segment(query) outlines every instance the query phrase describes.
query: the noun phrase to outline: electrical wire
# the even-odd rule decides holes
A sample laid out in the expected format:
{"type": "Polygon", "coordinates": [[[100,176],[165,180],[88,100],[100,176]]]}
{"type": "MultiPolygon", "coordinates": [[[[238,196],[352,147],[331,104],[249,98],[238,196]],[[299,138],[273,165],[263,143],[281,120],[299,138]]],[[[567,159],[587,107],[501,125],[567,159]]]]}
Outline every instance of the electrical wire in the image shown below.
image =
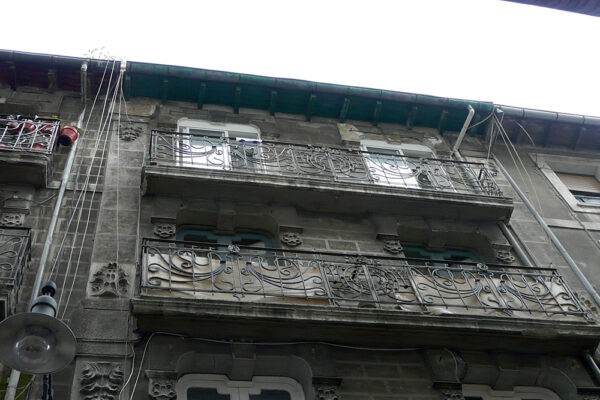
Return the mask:
{"type": "Polygon", "coordinates": [[[33,375],[29,382],[23,389],[20,393],[15,396],[15,400],[17,400],[20,396],[24,394],[26,390],[30,388],[30,387],[34,381],[36,377],[37,376],[33,375]]]}

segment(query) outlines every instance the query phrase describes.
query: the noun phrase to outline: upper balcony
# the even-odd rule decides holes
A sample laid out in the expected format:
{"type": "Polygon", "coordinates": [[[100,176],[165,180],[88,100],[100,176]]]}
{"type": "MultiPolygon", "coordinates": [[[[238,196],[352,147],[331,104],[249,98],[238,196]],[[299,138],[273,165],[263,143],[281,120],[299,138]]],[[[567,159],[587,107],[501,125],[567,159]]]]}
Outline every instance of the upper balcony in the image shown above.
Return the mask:
{"type": "Polygon", "coordinates": [[[233,139],[178,132],[153,131],[149,151],[143,173],[146,194],[161,194],[205,198],[238,199],[242,196],[247,201],[286,203],[314,210],[356,213],[377,210],[402,213],[410,215],[480,219],[508,219],[512,210],[512,201],[503,195],[490,172],[483,164],[433,158],[419,158],[394,154],[268,141],[233,139]]]}
{"type": "Polygon", "coordinates": [[[141,329],[187,329],[194,326],[190,321],[197,318],[204,327],[227,323],[243,331],[243,320],[255,319],[264,321],[262,327],[280,320],[277,331],[289,329],[306,337],[329,325],[338,338],[341,326],[349,326],[344,332],[345,337],[365,329],[364,334],[370,335],[368,329],[384,329],[390,340],[411,334],[411,340],[427,340],[428,331],[440,343],[439,329],[454,329],[455,340],[464,341],[469,330],[481,347],[490,346],[480,336],[491,332],[515,334],[519,337],[546,335],[549,341],[554,329],[572,332],[575,324],[582,333],[593,327],[587,313],[557,269],[375,256],[240,246],[152,239],[143,239],[139,275],[139,296],[132,302],[141,329]],[[312,321],[310,333],[305,329],[307,321],[312,321]]]}
{"type": "Polygon", "coordinates": [[[24,270],[28,263],[30,258],[30,230],[27,228],[0,226],[0,321],[15,311],[15,307],[18,301],[18,294],[23,278],[24,270]]]}
{"type": "Polygon", "coordinates": [[[0,116],[0,167],[3,171],[0,175],[0,183],[25,183],[40,187],[45,186],[51,173],[52,159],[56,141],[60,128],[60,124],[58,120],[34,117],[8,116],[0,116]]]}

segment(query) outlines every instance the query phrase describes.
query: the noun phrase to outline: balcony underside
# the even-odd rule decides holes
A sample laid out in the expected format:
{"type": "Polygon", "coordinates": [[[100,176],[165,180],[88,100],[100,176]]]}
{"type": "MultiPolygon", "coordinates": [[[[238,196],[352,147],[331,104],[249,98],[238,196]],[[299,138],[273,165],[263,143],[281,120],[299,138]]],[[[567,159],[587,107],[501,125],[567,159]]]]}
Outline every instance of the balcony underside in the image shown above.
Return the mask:
{"type": "Polygon", "coordinates": [[[255,339],[259,341],[323,341],[341,344],[366,345],[372,346],[374,342],[381,347],[408,348],[431,346],[491,351],[496,350],[530,353],[577,354],[586,349],[594,349],[600,337],[600,327],[588,323],[547,321],[527,319],[493,318],[478,316],[437,316],[369,309],[333,309],[329,307],[310,306],[294,304],[265,304],[212,300],[201,301],[167,298],[151,298],[144,297],[132,299],[132,310],[137,318],[137,329],[141,332],[174,332],[194,337],[240,339],[255,339]]]}
{"type": "Polygon", "coordinates": [[[0,173],[0,183],[10,183],[29,184],[38,187],[46,187],[51,170],[51,163],[50,156],[43,154],[16,152],[4,151],[0,151],[0,169],[3,173],[0,173]]]}
{"type": "Polygon", "coordinates": [[[267,204],[280,204],[293,205],[301,209],[352,214],[376,211],[405,215],[473,220],[509,220],[513,208],[510,198],[458,193],[444,192],[379,185],[366,185],[339,181],[333,182],[308,178],[299,178],[262,175],[205,169],[195,169],[175,166],[147,165],[143,171],[143,182],[145,195],[161,195],[178,197],[255,202],[267,204]]]}

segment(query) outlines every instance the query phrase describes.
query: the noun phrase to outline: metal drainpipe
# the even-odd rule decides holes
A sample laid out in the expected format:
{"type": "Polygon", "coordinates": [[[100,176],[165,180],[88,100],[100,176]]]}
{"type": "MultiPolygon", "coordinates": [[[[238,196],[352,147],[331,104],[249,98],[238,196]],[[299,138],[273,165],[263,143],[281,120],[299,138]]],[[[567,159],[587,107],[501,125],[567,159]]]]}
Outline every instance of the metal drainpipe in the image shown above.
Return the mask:
{"type": "Polygon", "coordinates": [[[559,240],[548,226],[539,213],[535,209],[531,203],[512,178],[502,164],[494,154],[493,158],[501,171],[534,217],[548,236],[559,252],[567,262],[572,271],[574,272],[583,284],[586,289],[592,296],[595,302],[600,306],[600,297],[594,288],[568,253],[559,240]]]}
{"type": "MultiPolygon", "coordinates": [[[[76,140],[72,145],[70,151],[63,173],[61,184],[48,230],[42,254],[40,260],[33,287],[30,301],[30,305],[38,295],[44,275],[46,262],[48,257],[53,237],[62,203],[74,161],[79,140],[76,140]]],[[[14,400],[21,372],[13,368],[10,375],[4,400],[14,400]]],[[[82,127],[86,109],[84,108],[78,119],[77,126],[82,127]]]]}

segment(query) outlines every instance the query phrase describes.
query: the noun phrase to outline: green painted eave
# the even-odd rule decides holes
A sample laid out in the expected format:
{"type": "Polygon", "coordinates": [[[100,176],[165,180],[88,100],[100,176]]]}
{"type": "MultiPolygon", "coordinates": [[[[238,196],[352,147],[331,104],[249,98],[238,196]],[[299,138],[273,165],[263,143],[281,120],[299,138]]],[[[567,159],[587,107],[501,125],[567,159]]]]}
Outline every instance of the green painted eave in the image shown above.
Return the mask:
{"type": "Polygon", "coordinates": [[[412,125],[438,128],[443,114],[445,130],[460,130],[468,112],[467,106],[471,105],[479,115],[485,116],[493,110],[493,103],[440,97],[384,90],[305,81],[184,67],[135,62],[127,62],[127,75],[130,82],[127,95],[131,97],[146,97],[160,99],[164,101],[182,101],[198,103],[199,107],[210,104],[267,110],[275,112],[306,115],[307,119],[318,117],[334,118],[347,121],[354,120],[369,121],[375,123],[389,123],[406,124],[411,110],[416,106],[418,111],[413,114],[412,125]]]}

